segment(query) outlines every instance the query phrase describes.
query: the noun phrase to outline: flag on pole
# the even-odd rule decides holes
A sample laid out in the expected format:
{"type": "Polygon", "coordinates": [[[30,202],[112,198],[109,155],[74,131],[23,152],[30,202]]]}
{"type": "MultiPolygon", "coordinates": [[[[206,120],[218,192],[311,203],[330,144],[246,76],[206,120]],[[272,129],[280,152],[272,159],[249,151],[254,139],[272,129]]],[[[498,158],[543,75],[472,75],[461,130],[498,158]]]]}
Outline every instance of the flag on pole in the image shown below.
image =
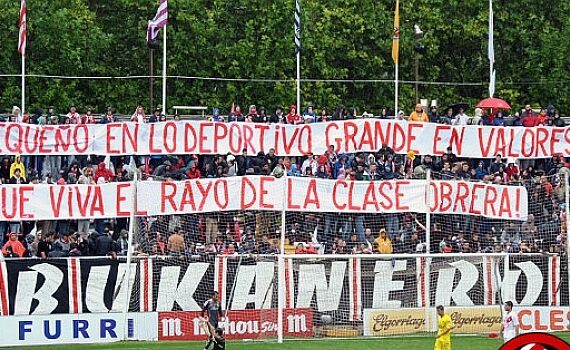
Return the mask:
{"type": "Polygon", "coordinates": [[[488,57],[490,64],[490,76],[489,91],[490,97],[493,97],[495,90],[495,75],[494,64],[495,60],[494,49],[494,18],[492,0],[489,0],[489,31],[488,36],[489,34],[488,43],[488,57]]]}
{"type": "Polygon", "coordinates": [[[107,169],[110,170],[113,175],[115,175],[115,168],[113,163],[112,163],[109,155],[107,155],[104,159],[104,163],[107,169]]]}
{"type": "Polygon", "coordinates": [[[26,19],[27,9],[25,0],[21,0],[21,6],[19,16],[19,36],[18,51],[20,55],[25,56],[26,52],[27,30],[26,23],[26,19]]]}
{"type": "Polygon", "coordinates": [[[399,64],[399,42],[400,32],[399,25],[400,27],[399,8],[399,0],[396,0],[395,10],[394,21],[393,38],[392,53],[392,57],[395,64],[399,64]]]}
{"type": "Polygon", "coordinates": [[[147,37],[147,42],[155,40],[161,28],[163,28],[168,22],[168,15],[167,0],[160,0],[160,4],[156,14],[154,18],[148,22],[147,37]]]}
{"type": "Polygon", "coordinates": [[[296,54],[300,52],[301,48],[301,9],[299,0],[296,0],[295,7],[295,52],[296,54]]]}

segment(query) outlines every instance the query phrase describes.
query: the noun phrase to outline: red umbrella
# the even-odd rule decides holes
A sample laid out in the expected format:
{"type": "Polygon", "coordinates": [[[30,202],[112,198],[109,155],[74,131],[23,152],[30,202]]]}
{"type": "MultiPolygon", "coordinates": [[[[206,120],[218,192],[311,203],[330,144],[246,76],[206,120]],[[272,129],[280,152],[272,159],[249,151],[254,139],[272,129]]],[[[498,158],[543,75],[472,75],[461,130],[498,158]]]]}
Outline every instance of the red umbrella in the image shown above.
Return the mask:
{"type": "Polygon", "coordinates": [[[476,107],[479,108],[484,108],[503,109],[511,109],[511,106],[505,101],[501,99],[497,98],[488,98],[479,102],[476,107]]]}

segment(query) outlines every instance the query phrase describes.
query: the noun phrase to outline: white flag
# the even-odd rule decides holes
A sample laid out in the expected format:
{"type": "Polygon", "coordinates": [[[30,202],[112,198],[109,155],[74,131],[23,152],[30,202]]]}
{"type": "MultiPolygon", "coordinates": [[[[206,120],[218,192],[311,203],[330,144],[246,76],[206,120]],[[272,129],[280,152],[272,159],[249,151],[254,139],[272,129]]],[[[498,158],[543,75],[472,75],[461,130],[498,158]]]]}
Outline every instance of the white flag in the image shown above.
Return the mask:
{"type": "Polygon", "coordinates": [[[490,97],[494,97],[493,96],[495,92],[495,75],[496,71],[493,69],[491,74],[489,87],[489,91],[490,97]]]}
{"type": "Polygon", "coordinates": [[[114,164],[112,163],[109,155],[107,155],[104,159],[104,163],[107,169],[108,169],[113,173],[111,174],[115,175],[115,171],[114,164]]]}

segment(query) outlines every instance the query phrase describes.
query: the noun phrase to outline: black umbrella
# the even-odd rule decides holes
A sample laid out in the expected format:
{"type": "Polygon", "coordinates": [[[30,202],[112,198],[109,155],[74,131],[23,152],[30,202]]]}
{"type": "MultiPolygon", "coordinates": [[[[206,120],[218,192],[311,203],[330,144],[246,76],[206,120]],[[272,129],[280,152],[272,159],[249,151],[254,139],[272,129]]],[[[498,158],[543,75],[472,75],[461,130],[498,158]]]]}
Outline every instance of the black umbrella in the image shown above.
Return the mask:
{"type": "Polygon", "coordinates": [[[454,116],[458,114],[460,108],[463,108],[464,111],[467,111],[469,107],[470,106],[466,103],[456,103],[446,108],[445,112],[446,111],[450,108],[453,110],[453,114],[454,116]]]}

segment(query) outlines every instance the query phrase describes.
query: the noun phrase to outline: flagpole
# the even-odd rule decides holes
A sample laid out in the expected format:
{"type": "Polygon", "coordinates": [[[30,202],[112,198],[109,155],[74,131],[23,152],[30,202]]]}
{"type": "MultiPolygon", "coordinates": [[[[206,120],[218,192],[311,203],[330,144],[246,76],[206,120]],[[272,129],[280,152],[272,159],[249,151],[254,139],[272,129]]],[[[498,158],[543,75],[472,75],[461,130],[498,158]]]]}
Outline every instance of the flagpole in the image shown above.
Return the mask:
{"type": "Polygon", "coordinates": [[[488,57],[490,65],[489,88],[489,93],[490,97],[493,97],[495,90],[495,76],[494,63],[495,59],[494,50],[494,18],[492,0],[489,0],[489,31],[488,36],[489,34],[488,43],[488,57]]]}
{"type": "Polygon", "coordinates": [[[395,66],[395,105],[394,103],[395,109],[394,113],[396,120],[398,116],[398,110],[399,90],[399,63],[396,63],[395,66]]]}
{"type": "Polygon", "coordinates": [[[398,111],[399,89],[399,42],[400,30],[399,7],[399,0],[395,0],[394,23],[393,35],[392,52],[392,58],[395,64],[395,76],[394,80],[395,90],[394,113],[395,118],[399,117],[398,116],[398,111]]]}
{"type": "Polygon", "coordinates": [[[20,0],[19,25],[19,34],[18,51],[21,56],[21,114],[22,118],[25,111],[25,61],[27,41],[27,9],[25,0],[20,0]]]}
{"type": "Polygon", "coordinates": [[[162,84],[162,110],[164,115],[166,115],[166,82],[166,78],[167,60],[166,62],[167,56],[167,27],[166,24],[163,28],[163,55],[162,84]]]}
{"type": "Polygon", "coordinates": [[[296,58],[297,56],[296,68],[297,72],[296,87],[297,108],[297,112],[300,116],[301,114],[301,99],[300,94],[301,96],[300,77],[301,73],[300,56],[300,49],[297,53],[296,58]]]}
{"type": "Polygon", "coordinates": [[[21,79],[21,110],[22,118],[25,112],[25,55],[21,55],[22,58],[21,63],[22,76],[21,79]]]}
{"type": "Polygon", "coordinates": [[[301,7],[300,0],[295,0],[295,16],[294,20],[295,26],[295,34],[294,32],[295,39],[296,61],[296,92],[297,104],[296,102],[297,109],[297,113],[301,116],[301,90],[300,82],[301,70],[301,37],[301,7]]]}

